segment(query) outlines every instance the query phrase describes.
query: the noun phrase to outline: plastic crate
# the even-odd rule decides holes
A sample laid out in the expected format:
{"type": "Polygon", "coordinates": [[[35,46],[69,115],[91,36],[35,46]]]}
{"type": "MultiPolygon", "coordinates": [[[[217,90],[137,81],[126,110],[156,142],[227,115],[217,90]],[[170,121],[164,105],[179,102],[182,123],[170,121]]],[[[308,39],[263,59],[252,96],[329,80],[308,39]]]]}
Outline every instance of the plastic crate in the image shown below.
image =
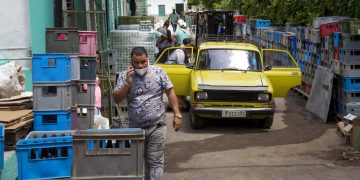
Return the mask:
{"type": "Polygon", "coordinates": [[[95,80],[96,78],[96,57],[94,56],[80,56],[80,80],[95,80]]]}
{"type": "Polygon", "coordinates": [[[244,15],[234,15],[234,23],[246,23],[246,16],[244,15]]]}
{"type": "Polygon", "coordinates": [[[78,29],[76,28],[46,28],[46,52],[49,53],[73,53],[78,54],[79,52],[79,38],[78,29]]]}
{"type": "Polygon", "coordinates": [[[360,21],[351,21],[350,24],[350,34],[353,35],[360,35],[360,21]]]}
{"type": "Polygon", "coordinates": [[[33,109],[42,111],[45,110],[69,110],[71,106],[71,87],[70,83],[33,83],[33,94],[34,98],[33,105],[33,109]]]}
{"type": "Polygon", "coordinates": [[[354,18],[348,18],[346,19],[340,20],[339,22],[340,28],[340,32],[345,33],[350,33],[350,23],[353,21],[360,21],[354,18]]]}
{"type": "Polygon", "coordinates": [[[341,39],[341,48],[346,49],[360,49],[360,35],[354,35],[346,34],[342,34],[341,39]]]}
{"type": "Polygon", "coordinates": [[[256,26],[254,27],[259,28],[269,28],[270,26],[270,20],[264,20],[256,19],[255,22],[256,26]]]}
{"type": "Polygon", "coordinates": [[[75,123],[76,125],[76,129],[79,130],[83,130],[92,129],[94,124],[95,107],[94,106],[78,105],[77,108],[77,118],[75,123]]]}
{"type": "Polygon", "coordinates": [[[340,61],[346,64],[360,64],[360,49],[340,49],[340,61]]]}
{"type": "Polygon", "coordinates": [[[351,102],[360,102],[360,91],[347,91],[340,87],[337,87],[336,90],[336,92],[334,92],[336,98],[337,98],[341,101],[346,103],[351,102]]]}
{"type": "Polygon", "coordinates": [[[96,55],[97,47],[97,32],[95,31],[79,31],[79,45],[80,43],[79,50],[79,54],[81,55],[90,56],[94,56],[96,55]]]}
{"type": "Polygon", "coordinates": [[[75,55],[70,55],[71,67],[71,80],[79,80],[80,78],[80,60],[79,56],[75,55]]]}
{"type": "Polygon", "coordinates": [[[4,166],[4,148],[5,132],[5,125],[1,123],[0,124],[0,170],[2,170],[4,166]]]}
{"type": "Polygon", "coordinates": [[[340,77],[341,81],[340,82],[340,88],[341,86],[344,90],[349,91],[359,91],[360,89],[360,77],[340,77]]]}
{"type": "Polygon", "coordinates": [[[345,108],[346,108],[346,112],[347,114],[351,113],[352,115],[359,116],[360,114],[360,102],[348,102],[350,103],[346,103],[345,108]]]}
{"type": "Polygon", "coordinates": [[[72,95],[73,93],[72,100],[72,106],[81,105],[90,105],[94,106],[95,104],[95,81],[84,81],[80,80],[78,81],[73,81],[72,84],[72,95]]]}
{"type": "Polygon", "coordinates": [[[26,139],[20,140],[16,145],[16,150],[18,166],[18,180],[31,179],[42,179],[63,178],[67,178],[71,177],[71,170],[73,153],[72,144],[72,138],[71,133],[63,131],[65,132],[60,134],[45,132],[31,132],[26,139]]]}
{"type": "Polygon", "coordinates": [[[71,130],[72,119],[71,118],[71,111],[69,110],[67,111],[34,111],[34,130],[37,131],[50,131],[67,130],[71,130]]]}
{"type": "Polygon", "coordinates": [[[81,130],[76,131],[73,137],[73,146],[74,154],[72,170],[72,178],[77,179],[129,179],[130,176],[133,179],[144,179],[144,146],[145,134],[143,130],[136,128],[124,128],[126,129],[121,129],[81,130]]]}
{"type": "Polygon", "coordinates": [[[360,77],[360,64],[354,65],[352,65],[341,63],[340,72],[338,73],[345,77],[360,77]]]}
{"type": "Polygon", "coordinates": [[[338,32],[340,31],[339,22],[330,22],[332,23],[322,24],[320,26],[320,34],[323,36],[329,36],[331,32],[338,32]]]}
{"type": "Polygon", "coordinates": [[[341,34],[343,33],[338,32],[334,32],[333,34],[332,32],[333,40],[333,44],[335,48],[339,48],[340,46],[341,34]]]}
{"type": "Polygon", "coordinates": [[[32,60],[32,69],[33,67],[32,76],[33,82],[63,82],[70,81],[71,79],[71,71],[70,64],[71,66],[70,57],[64,54],[34,54],[32,60]]]}

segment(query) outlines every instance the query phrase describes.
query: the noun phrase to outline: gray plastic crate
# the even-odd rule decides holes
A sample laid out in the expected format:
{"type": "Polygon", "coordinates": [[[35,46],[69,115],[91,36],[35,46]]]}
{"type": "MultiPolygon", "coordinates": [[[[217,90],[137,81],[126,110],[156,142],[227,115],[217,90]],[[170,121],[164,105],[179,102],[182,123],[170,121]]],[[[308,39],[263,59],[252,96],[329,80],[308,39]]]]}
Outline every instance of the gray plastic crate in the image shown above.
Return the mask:
{"type": "Polygon", "coordinates": [[[30,139],[43,138],[54,137],[71,136],[73,135],[75,131],[71,130],[65,130],[63,131],[33,131],[28,134],[25,139],[30,139]]]}
{"type": "Polygon", "coordinates": [[[80,60],[79,56],[75,55],[70,55],[71,63],[71,80],[79,80],[80,78],[80,60]]]}
{"type": "Polygon", "coordinates": [[[80,130],[75,132],[73,136],[73,155],[72,178],[77,179],[135,179],[137,180],[144,179],[144,146],[145,134],[143,130],[135,128],[127,128],[123,129],[117,129],[85,130],[80,130]]]}
{"type": "Polygon", "coordinates": [[[338,92],[338,96],[341,101],[346,103],[351,102],[360,102],[360,91],[346,91],[342,88],[337,88],[339,89],[338,92]]]}
{"type": "Polygon", "coordinates": [[[352,115],[359,116],[360,114],[360,102],[349,102],[351,103],[347,103],[346,106],[346,111],[347,113],[351,113],[352,115]]]}
{"type": "Polygon", "coordinates": [[[77,117],[74,123],[76,124],[76,129],[79,130],[83,130],[92,129],[94,124],[95,107],[93,106],[78,105],[77,108],[77,117]]]}
{"type": "Polygon", "coordinates": [[[73,53],[78,54],[79,52],[79,38],[78,29],[76,28],[46,28],[46,52],[49,53],[73,53]]]}
{"type": "Polygon", "coordinates": [[[341,38],[341,43],[340,47],[346,49],[360,49],[360,35],[353,35],[342,33],[341,38]]]}
{"type": "Polygon", "coordinates": [[[73,93],[72,100],[72,106],[81,105],[90,105],[94,106],[95,104],[95,81],[91,81],[80,80],[76,81],[72,81],[71,83],[72,88],[72,95],[73,93]],[[85,88],[87,85],[87,89],[85,88]]]}
{"type": "Polygon", "coordinates": [[[358,49],[340,49],[339,55],[340,57],[340,61],[346,64],[360,64],[360,48],[358,49]]]}
{"type": "Polygon", "coordinates": [[[339,74],[340,74],[346,77],[360,77],[360,64],[354,65],[350,65],[342,63],[339,64],[341,64],[340,66],[340,70],[339,74]]]}
{"type": "Polygon", "coordinates": [[[71,84],[69,83],[33,83],[33,97],[34,95],[33,108],[35,110],[41,111],[48,110],[69,110],[71,106],[71,100],[72,102],[71,94],[72,96],[71,89],[71,84]]]}
{"type": "Polygon", "coordinates": [[[80,80],[95,80],[96,78],[96,57],[94,56],[80,56],[80,80]]]}

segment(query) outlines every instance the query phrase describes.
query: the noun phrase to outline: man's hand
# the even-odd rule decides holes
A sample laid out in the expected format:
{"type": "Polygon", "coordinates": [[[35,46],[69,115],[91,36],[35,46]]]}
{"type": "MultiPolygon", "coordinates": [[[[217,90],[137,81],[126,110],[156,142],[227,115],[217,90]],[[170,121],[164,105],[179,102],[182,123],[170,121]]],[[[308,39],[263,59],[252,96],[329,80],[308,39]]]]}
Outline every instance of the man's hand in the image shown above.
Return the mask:
{"type": "Polygon", "coordinates": [[[127,85],[131,85],[132,83],[132,73],[134,73],[134,70],[132,66],[129,66],[127,70],[126,78],[125,82],[127,85]]]}
{"type": "Polygon", "coordinates": [[[181,130],[180,129],[182,126],[182,119],[181,119],[176,116],[174,116],[173,123],[173,127],[175,131],[181,130]]]}

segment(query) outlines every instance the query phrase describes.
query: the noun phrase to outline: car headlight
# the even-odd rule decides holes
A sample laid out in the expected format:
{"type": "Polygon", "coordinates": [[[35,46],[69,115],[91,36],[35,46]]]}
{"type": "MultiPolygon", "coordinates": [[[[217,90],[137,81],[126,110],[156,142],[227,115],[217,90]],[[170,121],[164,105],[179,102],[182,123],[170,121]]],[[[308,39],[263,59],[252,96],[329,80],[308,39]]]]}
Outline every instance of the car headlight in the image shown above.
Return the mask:
{"type": "Polygon", "coordinates": [[[207,92],[196,92],[196,93],[195,95],[196,99],[200,100],[209,98],[208,97],[208,96],[207,92]]]}
{"type": "Polygon", "coordinates": [[[265,93],[262,93],[258,94],[257,98],[259,102],[260,101],[269,101],[269,94],[265,93]]]}

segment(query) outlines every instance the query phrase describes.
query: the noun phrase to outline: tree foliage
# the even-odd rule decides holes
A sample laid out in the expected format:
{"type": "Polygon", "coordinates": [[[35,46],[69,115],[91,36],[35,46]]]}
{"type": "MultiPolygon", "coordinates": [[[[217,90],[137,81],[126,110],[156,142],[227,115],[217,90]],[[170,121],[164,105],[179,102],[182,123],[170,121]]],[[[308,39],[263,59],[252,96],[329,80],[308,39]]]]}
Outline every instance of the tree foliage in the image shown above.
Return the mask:
{"type": "Polygon", "coordinates": [[[360,0],[288,0],[198,0],[203,4],[205,8],[209,9],[213,9],[234,10],[239,12],[239,13],[251,18],[255,18],[270,19],[273,26],[283,26],[286,22],[290,22],[301,25],[311,25],[314,17],[331,16],[347,16],[356,18],[360,19],[360,0]]]}

